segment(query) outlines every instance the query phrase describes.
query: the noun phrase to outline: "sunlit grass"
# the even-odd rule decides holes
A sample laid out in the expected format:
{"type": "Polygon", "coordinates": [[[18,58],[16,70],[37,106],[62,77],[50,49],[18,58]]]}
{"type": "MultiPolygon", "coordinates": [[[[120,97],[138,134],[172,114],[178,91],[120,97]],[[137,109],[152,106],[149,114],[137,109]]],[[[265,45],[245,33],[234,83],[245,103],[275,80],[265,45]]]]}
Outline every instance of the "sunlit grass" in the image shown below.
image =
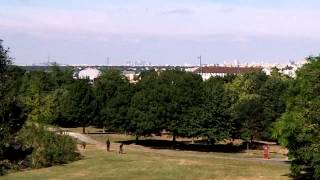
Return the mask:
{"type": "Polygon", "coordinates": [[[1,179],[5,179],[75,179],[289,179],[284,175],[288,174],[288,166],[281,164],[272,164],[261,162],[257,162],[234,160],[229,160],[221,158],[215,153],[201,153],[174,151],[170,150],[163,153],[153,152],[143,152],[126,149],[126,154],[118,154],[116,151],[108,152],[98,149],[94,145],[90,145],[83,151],[84,159],[65,165],[8,174],[1,179]]]}
{"type": "MultiPolygon", "coordinates": [[[[279,163],[272,163],[262,160],[262,151],[258,150],[253,150],[248,153],[227,153],[187,151],[183,151],[171,149],[164,149],[160,150],[149,147],[130,145],[125,145],[124,150],[126,154],[117,154],[118,146],[113,143],[117,142],[135,140],[134,136],[119,134],[87,134],[92,138],[103,143],[109,138],[112,143],[111,147],[112,151],[107,153],[104,146],[87,145],[87,149],[81,151],[84,157],[83,159],[69,164],[47,168],[23,171],[10,173],[0,179],[25,179],[29,180],[46,179],[140,179],[221,179],[288,179],[289,167],[287,164],[279,163]],[[250,160],[250,158],[261,158],[261,160],[250,160]]],[[[167,136],[159,137],[144,137],[140,140],[152,139],[165,140],[172,140],[167,136]]],[[[89,132],[97,132],[101,131],[100,129],[89,127],[89,132]]],[[[284,158],[279,154],[272,154],[271,158],[284,158]]],[[[76,132],[82,132],[81,128],[67,129],[76,132]]]]}

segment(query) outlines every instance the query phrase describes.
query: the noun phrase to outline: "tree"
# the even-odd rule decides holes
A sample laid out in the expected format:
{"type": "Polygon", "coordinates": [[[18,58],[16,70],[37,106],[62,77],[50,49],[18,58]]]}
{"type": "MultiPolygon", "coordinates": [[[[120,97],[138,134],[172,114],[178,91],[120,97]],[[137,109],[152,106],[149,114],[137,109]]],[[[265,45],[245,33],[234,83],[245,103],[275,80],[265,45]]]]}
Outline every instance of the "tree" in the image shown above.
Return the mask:
{"type": "Polygon", "coordinates": [[[165,124],[165,129],[171,133],[173,137],[173,142],[175,142],[177,136],[192,136],[198,133],[193,132],[190,134],[189,130],[191,129],[195,130],[197,126],[198,120],[199,115],[196,107],[199,107],[202,102],[202,88],[201,84],[202,80],[200,76],[194,74],[181,71],[173,70],[168,70],[160,73],[159,80],[159,89],[160,91],[158,95],[162,99],[159,106],[163,110],[159,117],[165,124]]]}
{"type": "Polygon", "coordinates": [[[249,96],[242,97],[240,101],[236,103],[233,107],[232,116],[235,122],[235,123],[239,123],[241,124],[236,126],[238,132],[240,136],[240,138],[245,140],[248,142],[252,142],[252,140],[260,138],[263,131],[263,123],[264,119],[263,114],[263,107],[261,99],[261,97],[257,95],[247,95],[249,96]]]}
{"type": "Polygon", "coordinates": [[[227,85],[227,87],[232,98],[232,104],[231,112],[234,123],[234,130],[233,134],[234,138],[245,138],[245,140],[261,139],[266,140],[271,140],[272,138],[271,133],[272,125],[281,115],[285,111],[284,98],[290,78],[279,73],[278,69],[274,68],[270,76],[268,76],[262,72],[240,75],[227,85]]]}
{"type": "Polygon", "coordinates": [[[70,104],[68,100],[69,100],[69,96],[73,96],[70,94],[70,90],[72,85],[75,81],[73,77],[74,72],[73,69],[67,67],[63,69],[56,64],[54,63],[50,68],[47,74],[50,82],[51,85],[52,83],[52,89],[46,93],[44,98],[42,99],[45,99],[44,109],[46,109],[50,111],[50,119],[49,123],[62,126],[71,126],[75,124],[68,118],[68,115],[66,109],[71,109],[70,104]]]}
{"type": "Polygon", "coordinates": [[[23,86],[20,91],[22,95],[23,100],[26,105],[28,112],[28,120],[35,122],[48,123],[50,123],[52,119],[52,103],[54,103],[52,98],[48,96],[47,96],[54,88],[52,82],[53,81],[50,81],[47,73],[42,71],[32,71],[28,73],[24,76],[23,82],[23,86]]]}
{"type": "Polygon", "coordinates": [[[247,148],[249,148],[249,144],[252,140],[257,139],[261,139],[262,135],[266,128],[264,125],[266,124],[265,121],[262,97],[259,92],[261,88],[265,83],[268,78],[266,74],[262,72],[254,72],[256,73],[251,73],[239,75],[232,82],[227,85],[227,88],[231,96],[231,100],[233,103],[230,109],[230,111],[233,123],[233,127],[232,138],[241,138],[247,142],[247,148]]]}
{"type": "Polygon", "coordinates": [[[132,92],[131,86],[128,80],[122,75],[120,71],[116,70],[105,70],[97,80],[94,85],[94,91],[97,99],[98,107],[99,107],[98,112],[99,116],[96,121],[95,124],[106,127],[110,130],[125,131],[129,124],[128,114],[128,109],[130,105],[131,96],[132,92]]]}
{"type": "Polygon", "coordinates": [[[65,110],[68,115],[69,119],[69,121],[79,125],[83,127],[83,133],[86,133],[85,128],[91,123],[92,123],[97,107],[96,100],[91,86],[88,79],[77,79],[70,87],[70,95],[68,100],[67,101],[69,104],[69,108],[65,110]]]}
{"type": "Polygon", "coordinates": [[[201,136],[206,137],[212,142],[215,142],[229,138],[230,138],[231,134],[232,127],[232,123],[229,111],[227,110],[231,107],[230,101],[230,97],[225,89],[224,84],[224,78],[218,77],[211,77],[210,79],[204,82],[204,93],[203,104],[201,108],[202,112],[200,120],[200,126],[201,130],[200,131],[201,136]]]}
{"type": "Polygon", "coordinates": [[[48,72],[48,78],[52,85],[53,89],[61,88],[65,88],[71,85],[74,81],[73,74],[74,74],[74,70],[71,68],[67,67],[62,70],[61,67],[57,66],[59,65],[55,63],[53,63],[48,72]]]}
{"type": "MultiPolygon", "coordinates": [[[[16,83],[16,78],[13,73],[8,70],[12,62],[8,54],[9,50],[4,48],[2,45],[2,40],[0,40],[0,161],[4,159],[2,151],[5,144],[10,142],[10,141],[22,127],[26,119],[25,110],[23,104],[18,97],[18,91],[19,87],[17,87],[18,83],[16,83]]],[[[0,175],[2,168],[0,165],[0,175]]]]}
{"type": "Polygon", "coordinates": [[[264,119],[262,124],[263,130],[261,137],[262,139],[271,140],[272,140],[272,130],[273,124],[285,111],[285,95],[286,95],[289,84],[292,79],[291,78],[280,73],[278,69],[274,68],[271,73],[271,74],[265,82],[260,89],[258,93],[261,95],[263,110],[263,115],[264,119]]]}
{"type": "Polygon", "coordinates": [[[287,97],[286,106],[286,110],[275,124],[273,134],[283,146],[287,147],[289,151],[289,157],[291,160],[291,171],[294,176],[299,175],[303,169],[304,166],[308,167],[307,170],[312,174],[315,179],[320,178],[320,130],[320,116],[319,112],[320,104],[320,57],[309,57],[306,64],[298,70],[296,79],[290,84],[287,97]]]}
{"type": "Polygon", "coordinates": [[[161,106],[159,102],[162,101],[159,95],[160,91],[159,86],[159,78],[158,73],[152,70],[153,71],[146,71],[141,74],[141,79],[135,87],[135,92],[132,98],[128,114],[130,119],[130,124],[127,129],[127,131],[132,133],[136,135],[136,140],[138,140],[139,136],[145,136],[150,135],[153,133],[159,134],[164,128],[164,124],[161,120],[160,115],[163,111],[161,106]]]}

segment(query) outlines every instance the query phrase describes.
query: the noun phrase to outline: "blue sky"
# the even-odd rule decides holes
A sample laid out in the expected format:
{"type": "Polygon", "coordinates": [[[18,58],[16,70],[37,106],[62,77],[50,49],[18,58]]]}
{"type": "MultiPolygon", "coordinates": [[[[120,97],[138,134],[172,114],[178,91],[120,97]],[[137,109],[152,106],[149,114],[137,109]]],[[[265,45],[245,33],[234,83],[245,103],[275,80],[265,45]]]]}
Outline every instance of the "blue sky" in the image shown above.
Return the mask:
{"type": "Polygon", "coordinates": [[[285,63],[291,60],[301,60],[308,55],[316,55],[320,53],[320,25],[317,20],[320,15],[320,2],[315,0],[184,0],[49,0],[0,0],[0,39],[4,39],[4,45],[11,47],[11,54],[17,64],[28,64],[45,62],[50,55],[50,60],[65,64],[105,64],[109,56],[111,64],[123,64],[127,61],[143,60],[156,64],[197,64],[197,56],[202,55],[204,63],[212,64],[217,63],[232,62],[236,59],[243,63],[261,62],[280,63],[285,63]]]}

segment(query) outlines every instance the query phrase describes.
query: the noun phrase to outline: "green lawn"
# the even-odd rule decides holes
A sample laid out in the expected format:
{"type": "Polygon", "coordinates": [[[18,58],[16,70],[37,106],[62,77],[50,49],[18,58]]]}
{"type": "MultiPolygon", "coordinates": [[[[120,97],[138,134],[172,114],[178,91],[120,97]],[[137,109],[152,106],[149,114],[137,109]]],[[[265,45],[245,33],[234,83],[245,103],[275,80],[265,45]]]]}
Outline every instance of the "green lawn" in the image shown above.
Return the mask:
{"type": "MultiPolygon", "coordinates": [[[[53,180],[62,179],[135,179],[139,180],[144,179],[215,179],[288,179],[289,166],[282,163],[273,163],[255,159],[262,156],[262,151],[250,151],[250,153],[211,153],[191,151],[179,151],[167,149],[160,150],[136,145],[125,145],[124,149],[126,154],[118,154],[117,149],[119,144],[115,144],[115,142],[130,140],[134,140],[133,136],[114,134],[89,134],[90,137],[104,143],[108,136],[112,142],[112,152],[106,152],[104,145],[94,146],[96,145],[88,145],[86,150],[80,150],[83,155],[83,159],[69,164],[47,168],[14,172],[8,174],[0,179],[19,179],[34,180],[51,179],[53,180]]],[[[140,138],[147,139],[170,140],[165,137],[154,137],[150,138],[140,138]]],[[[68,131],[81,132],[81,128],[68,129],[68,131]]],[[[87,129],[92,132],[99,130],[91,127],[87,129]]],[[[278,154],[273,154],[272,157],[277,158],[282,156],[278,154]]]]}
{"type": "Polygon", "coordinates": [[[212,179],[289,179],[286,175],[289,171],[287,165],[279,164],[273,164],[265,162],[258,162],[242,160],[231,160],[223,159],[229,154],[219,153],[206,153],[182,151],[164,150],[161,151],[157,150],[145,152],[132,149],[135,147],[125,148],[126,154],[119,154],[114,150],[111,152],[107,152],[92,145],[90,145],[83,151],[84,159],[65,165],[8,174],[0,179],[53,179],[140,179],[212,179]]]}

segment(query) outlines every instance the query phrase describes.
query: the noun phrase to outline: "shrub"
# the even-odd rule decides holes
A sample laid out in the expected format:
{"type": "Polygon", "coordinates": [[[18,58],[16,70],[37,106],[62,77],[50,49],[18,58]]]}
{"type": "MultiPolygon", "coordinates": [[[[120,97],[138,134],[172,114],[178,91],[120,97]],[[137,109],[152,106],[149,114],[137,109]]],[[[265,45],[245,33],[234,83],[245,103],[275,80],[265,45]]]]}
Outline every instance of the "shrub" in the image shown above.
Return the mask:
{"type": "Polygon", "coordinates": [[[53,132],[48,131],[43,127],[38,127],[33,125],[22,128],[18,135],[18,139],[23,142],[25,148],[33,148],[32,153],[27,157],[30,162],[31,167],[35,168],[46,167],[58,164],[62,164],[70,162],[79,159],[79,153],[76,152],[76,142],[70,137],[66,135],[59,135],[53,132]]]}

